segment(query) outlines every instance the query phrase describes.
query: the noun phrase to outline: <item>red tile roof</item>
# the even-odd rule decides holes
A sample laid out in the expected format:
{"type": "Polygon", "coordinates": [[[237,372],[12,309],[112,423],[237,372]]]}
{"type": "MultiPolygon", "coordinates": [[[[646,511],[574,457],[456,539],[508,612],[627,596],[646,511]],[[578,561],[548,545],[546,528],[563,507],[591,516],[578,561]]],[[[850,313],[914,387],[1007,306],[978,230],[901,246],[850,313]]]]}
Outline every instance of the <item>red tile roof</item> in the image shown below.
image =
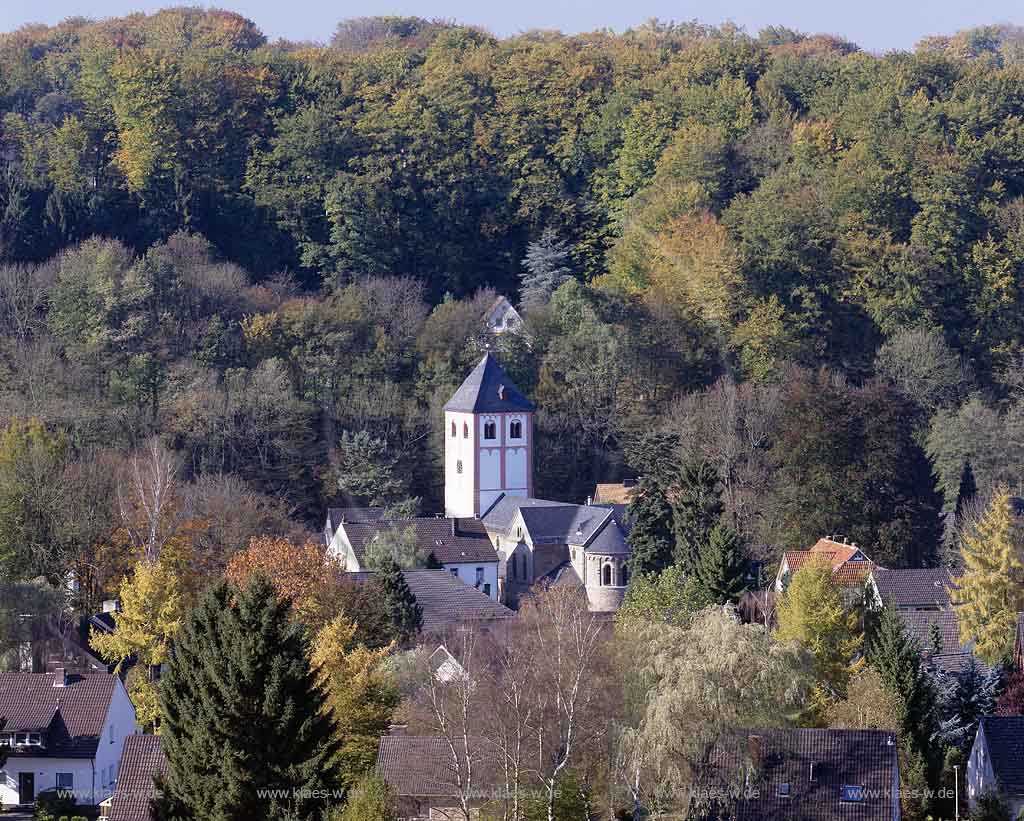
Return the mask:
{"type": "Polygon", "coordinates": [[[790,550],[785,552],[785,561],[790,574],[795,573],[801,565],[813,557],[822,557],[831,563],[834,578],[842,585],[852,587],[863,583],[875,566],[857,546],[833,541],[827,538],[822,538],[808,550],[790,550]]]}

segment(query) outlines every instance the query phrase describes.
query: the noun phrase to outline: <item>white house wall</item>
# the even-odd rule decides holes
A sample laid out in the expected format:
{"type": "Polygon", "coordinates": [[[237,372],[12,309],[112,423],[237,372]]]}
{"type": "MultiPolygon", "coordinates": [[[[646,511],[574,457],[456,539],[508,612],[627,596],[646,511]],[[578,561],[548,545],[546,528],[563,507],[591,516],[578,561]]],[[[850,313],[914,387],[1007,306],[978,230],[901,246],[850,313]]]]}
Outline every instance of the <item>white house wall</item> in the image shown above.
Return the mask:
{"type": "MultiPolygon", "coordinates": [[[[481,562],[477,563],[445,563],[445,569],[457,576],[463,582],[471,587],[476,587],[476,568],[483,568],[483,584],[490,584],[489,595],[493,600],[498,601],[498,562],[481,562]]],[[[482,585],[479,589],[483,590],[482,585]]]]}
{"type": "Polygon", "coordinates": [[[120,761],[125,739],[129,735],[141,731],[136,722],[136,712],[122,682],[117,678],[98,747],[95,761],[97,785],[97,789],[105,791],[96,799],[97,803],[112,792],[113,780],[110,775],[112,771],[116,774],[116,768],[120,761]],[[106,773],[106,782],[102,780],[106,773]]]}
{"type": "Polygon", "coordinates": [[[476,487],[475,483],[476,467],[475,459],[477,436],[482,434],[477,431],[475,417],[472,413],[445,412],[444,419],[445,463],[445,503],[446,515],[460,517],[471,517],[476,515],[476,487]],[[455,424],[455,435],[452,436],[452,424],[455,424]],[[468,437],[463,434],[468,425],[468,437]],[[461,473],[458,469],[460,461],[462,466],[461,473]]]}
{"type": "MultiPolygon", "coordinates": [[[[34,788],[36,796],[42,791],[56,788],[56,773],[70,773],[73,778],[73,788],[78,796],[77,801],[82,804],[97,803],[105,796],[92,797],[98,795],[99,785],[93,783],[93,759],[77,759],[10,757],[0,772],[0,804],[7,806],[17,805],[19,801],[19,774],[31,772],[34,776],[34,788]]],[[[96,779],[98,783],[99,776],[97,771],[96,779]]]]}

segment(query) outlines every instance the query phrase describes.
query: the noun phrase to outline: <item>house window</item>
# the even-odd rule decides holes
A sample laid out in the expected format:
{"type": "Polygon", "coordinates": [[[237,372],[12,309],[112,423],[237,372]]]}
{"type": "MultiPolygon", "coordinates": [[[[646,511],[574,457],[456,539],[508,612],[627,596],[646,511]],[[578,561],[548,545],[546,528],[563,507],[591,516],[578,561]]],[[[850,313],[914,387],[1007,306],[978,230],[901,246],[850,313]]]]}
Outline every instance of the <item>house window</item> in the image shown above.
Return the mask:
{"type": "Polygon", "coordinates": [[[450,568],[450,570],[451,574],[457,578],[458,576],[458,568],[450,568]]]}
{"type": "Polygon", "coordinates": [[[517,538],[521,540],[523,535],[523,531],[521,527],[520,527],[518,528],[517,529],[517,538]]]}
{"type": "Polygon", "coordinates": [[[602,584],[609,587],[612,583],[612,568],[610,564],[606,564],[603,568],[602,575],[602,584]]]}
{"type": "Polygon", "coordinates": [[[457,429],[456,424],[453,420],[451,423],[451,438],[455,438],[457,434],[457,429]]]}
{"type": "Polygon", "coordinates": [[[492,421],[484,423],[484,436],[485,440],[492,440],[496,439],[496,423],[492,421]]]}
{"type": "Polygon", "coordinates": [[[60,773],[59,771],[56,775],[56,788],[59,790],[73,790],[74,786],[73,773],[60,773]]]}
{"type": "Polygon", "coordinates": [[[490,597],[491,587],[490,583],[485,583],[483,586],[483,590],[484,594],[490,597]]]}
{"type": "Polygon", "coordinates": [[[522,422],[517,420],[510,423],[509,434],[509,438],[518,440],[522,438],[522,422]]]}
{"type": "Polygon", "coordinates": [[[864,799],[864,787],[859,785],[843,785],[841,793],[841,801],[846,802],[862,802],[864,799]]]}
{"type": "Polygon", "coordinates": [[[458,474],[462,474],[463,472],[463,464],[462,460],[457,460],[456,465],[456,473],[458,474]]]}
{"type": "Polygon", "coordinates": [[[463,427],[463,435],[464,439],[469,437],[469,431],[468,424],[464,422],[463,427]]]}
{"type": "Polygon", "coordinates": [[[791,797],[791,783],[782,783],[777,786],[777,796],[781,798],[787,798],[791,797]]]}
{"type": "Polygon", "coordinates": [[[475,587],[479,588],[483,585],[484,581],[484,567],[477,567],[475,570],[475,587]]]}

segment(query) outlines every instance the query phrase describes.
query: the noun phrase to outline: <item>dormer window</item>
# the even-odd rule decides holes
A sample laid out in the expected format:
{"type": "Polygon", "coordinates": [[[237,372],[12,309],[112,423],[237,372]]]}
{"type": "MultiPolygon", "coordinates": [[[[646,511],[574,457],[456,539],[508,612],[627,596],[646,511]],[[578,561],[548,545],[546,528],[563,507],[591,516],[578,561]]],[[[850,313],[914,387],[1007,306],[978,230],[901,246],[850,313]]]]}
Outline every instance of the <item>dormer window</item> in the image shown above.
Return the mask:
{"type": "Polygon", "coordinates": [[[784,798],[788,798],[792,796],[791,784],[787,782],[788,783],[781,783],[777,785],[777,792],[776,790],[777,797],[784,798]]]}
{"type": "Polygon", "coordinates": [[[517,440],[522,438],[522,422],[517,420],[510,422],[509,433],[509,438],[517,440]]]}
{"type": "Polygon", "coordinates": [[[844,785],[842,788],[840,801],[844,802],[859,803],[864,801],[864,787],[859,785],[844,785]]]}
{"type": "Polygon", "coordinates": [[[484,440],[492,440],[496,439],[496,423],[492,421],[484,422],[484,440]]]}

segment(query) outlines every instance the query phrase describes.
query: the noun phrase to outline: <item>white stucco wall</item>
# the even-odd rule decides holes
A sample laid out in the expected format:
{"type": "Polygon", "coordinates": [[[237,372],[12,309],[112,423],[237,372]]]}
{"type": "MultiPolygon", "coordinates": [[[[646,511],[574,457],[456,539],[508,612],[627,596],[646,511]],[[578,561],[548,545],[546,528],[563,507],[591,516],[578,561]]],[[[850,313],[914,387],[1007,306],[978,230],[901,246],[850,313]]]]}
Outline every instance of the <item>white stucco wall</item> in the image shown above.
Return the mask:
{"type": "Polygon", "coordinates": [[[505,487],[509,495],[527,495],[528,489],[528,461],[527,450],[524,446],[520,448],[510,448],[506,449],[505,470],[505,487]]]}
{"type": "MultiPolygon", "coordinates": [[[[445,569],[451,572],[467,585],[472,587],[476,587],[476,568],[483,568],[483,583],[490,585],[489,596],[496,601],[498,600],[498,562],[493,561],[484,563],[455,563],[445,564],[445,569]]],[[[484,587],[480,586],[481,593],[484,587]]]]}
{"type": "Polygon", "coordinates": [[[485,448],[480,451],[480,490],[502,490],[501,467],[501,448],[485,448]]]}

